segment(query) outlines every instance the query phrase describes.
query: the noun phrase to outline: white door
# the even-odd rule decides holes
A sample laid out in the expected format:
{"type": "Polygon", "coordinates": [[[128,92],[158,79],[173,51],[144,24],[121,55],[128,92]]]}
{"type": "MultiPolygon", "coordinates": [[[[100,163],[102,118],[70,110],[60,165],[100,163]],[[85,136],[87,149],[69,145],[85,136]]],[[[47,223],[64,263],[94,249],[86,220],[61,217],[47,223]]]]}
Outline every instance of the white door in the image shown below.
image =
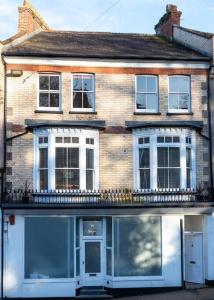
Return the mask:
{"type": "Polygon", "coordinates": [[[201,233],[194,233],[190,234],[186,234],[185,237],[185,279],[187,282],[200,283],[204,283],[203,266],[203,234],[201,233]]]}
{"type": "Polygon", "coordinates": [[[103,253],[102,248],[102,240],[91,239],[85,239],[87,240],[83,240],[82,263],[82,279],[81,281],[82,285],[88,286],[92,286],[103,285],[103,274],[102,257],[103,253]]]}

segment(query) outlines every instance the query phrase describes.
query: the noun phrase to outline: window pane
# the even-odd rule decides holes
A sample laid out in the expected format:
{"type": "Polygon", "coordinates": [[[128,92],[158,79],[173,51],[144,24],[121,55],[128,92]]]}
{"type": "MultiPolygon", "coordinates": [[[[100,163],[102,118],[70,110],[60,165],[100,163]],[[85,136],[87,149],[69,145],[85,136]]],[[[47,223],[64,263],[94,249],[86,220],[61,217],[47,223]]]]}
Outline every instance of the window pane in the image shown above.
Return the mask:
{"type": "Polygon", "coordinates": [[[50,76],[50,90],[59,90],[59,76],[50,76]]]}
{"type": "Polygon", "coordinates": [[[76,91],[81,91],[82,89],[82,76],[80,75],[73,75],[73,90],[76,91]]]}
{"type": "Polygon", "coordinates": [[[86,149],[86,168],[89,169],[94,169],[94,150],[92,149],[86,149]]]}
{"type": "Polygon", "coordinates": [[[146,101],[146,95],[144,94],[137,94],[136,99],[137,105],[137,109],[145,109],[147,108],[146,104],[147,106],[146,101]]]}
{"type": "Polygon", "coordinates": [[[80,276],[80,249],[76,249],[76,276],[80,276]]]}
{"type": "Polygon", "coordinates": [[[179,95],[175,94],[170,94],[169,97],[169,109],[175,109],[175,110],[179,109],[179,95]]]}
{"type": "Polygon", "coordinates": [[[161,137],[157,137],[157,142],[160,143],[164,143],[164,137],[160,136],[161,137]]]}
{"type": "Polygon", "coordinates": [[[189,168],[185,169],[187,170],[187,175],[186,173],[187,179],[186,186],[187,188],[191,188],[191,172],[189,168]]]}
{"type": "Polygon", "coordinates": [[[106,246],[108,247],[112,247],[112,219],[111,217],[107,217],[106,220],[106,246]]]}
{"type": "Polygon", "coordinates": [[[169,91],[175,93],[189,93],[190,87],[190,78],[188,76],[174,77],[173,76],[169,78],[169,91]]]}
{"type": "Polygon", "coordinates": [[[51,93],[50,96],[50,107],[59,107],[59,94],[55,93],[51,93]]]}
{"type": "Polygon", "coordinates": [[[73,170],[67,170],[67,176],[68,182],[67,189],[79,189],[79,170],[75,170],[77,169],[73,170]]]}
{"type": "Polygon", "coordinates": [[[83,108],[93,108],[94,98],[94,93],[88,93],[84,92],[83,95],[83,108]]]}
{"type": "Polygon", "coordinates": [[[42,107],[49,107],[49,94],[47,93],[40,93],[39,98],[39,106],[42,107]]]}
{"type": "Polygon", "coordinates": [[[170,147],[169,150],[169,167],[180,167],[180,148],[170,147]]]}
{"type": "Polygon", "coordinates": [[[147,92],[157,93],[156,92],[156,84],[157,78],[155,77],[148,76],[147,79],[147,92]]]}
{"type": "Polygon", "coordinates": [[[189,169],[191,166],[191,149],[190,148],[186,148],[186,165],[189,169]]]}
{"type": "Polygon", "coordinates": [[[67,148],[68,154],[68,168],[79,168],[79,148],[67,148]]]}
{"type": "Polygon", "coordinates": [[[168,147],[158,147],[157,150],[158,154],[157,152],[158,156],[158,167],[168,167],[168,147]]]}
{"type": "Polygon", "coordinates": [[[41,170],[39,171],[40,175],[40,190],[47,190],[48,188],[48,171],[46,168],[45,170],[41,170]]]}
{"type": "Polygon", "coordinates": [[[182,94],[184,95],[179,95],[179,108],[182,109],[188,109],[189,107],[189,95],[187,94],[182,94]]]}
{"type": "Polygon", "coordinates": [[[39,79],[39,86],[40,90],[49,90],[49,77],[47,76],[40,76],[39,79]]]}
{"type": "Polygon", "coordinates": [[[80,92],[76,92],[74,93],[73,94],[73,107],[76,108],[82,108],[82,93],[80,92]]]}
{"type": "Polygon", "coordinates": [[[64,143],[71,143],[71,138],[69,137],[64,137],[64,143]]]}
{"type": "Polygon", "coordinates": [[[93,89],[93,76],[91,75],[83,75],[83,90],[86,91],[93,91],[94,87],[93,89]]]}
{"type": "Polygon", "coordinates": [[[67,149],[65,148],[56,148],[56,164],[55,162],[56,168],[63,168],[67,167],[67,154],[66,156],[67,149]]]}
{"type": "Polygon", "coordinates": [[[112,249],[106,249],[106,271],[107,275],[111,276],[112,274],[112,249]]]}
{"type": "Polygon", "coordinates": [[[86,170],[86,189],[89,190],[93,190],[94,188],[94,171],[92,170],[86,170]]]}
{"type": "Polygon", "coordinates": [[[153,110],[157,110],[157,95],[155,94],[147,94],[147,109],[153,110]]]}
{"type": "Polygon", "coordinates": [[[148,169],[141,169],[140,172],[140,188],[143,189],[150,189],[150,170],[148,169]]]}
{"type": "Polygon", "coordinates": [[[166,136],[165,138],[165,142],[168,143],[172,143],[172,137],[170,137],[166,136]]]}
{"type": "Polygon", "coordinates": [[[102,224],[102,220],[98,220],[90,219],[92,220],[86,219],[88,220],[83,220],[83,235],[86,236],[102,236],[102,228],[103,228],[102,224]]]}
{"type": "Polygon", "coordinates": [[[91,242],[85,242],[85,273],[100,273],[101,271],[101,255],[100,242],[93,242],[89,241],[91,242]]]}
{"type": "Polygon", "coordinates": [[[180,168],[170,168],[169,171],[169,188],[180,188],[180,168]]]}
{"type": "Polygon", "coordinates": [[[137,92],[146,92],[146,77],[144,76],[137,76],[137,92]]]}
{"type": "MultiPolygon", "coordinates": [[[[62,143],[63,142],[62,137],[56,137],[55,140],[56,143],[62,143]]],[[[58,147],[58,149],[59,149],[59,148],[58,147]]]]}
{"type": "Polygon", "coordinates": [[[168,188],[168,168],[158,168],[157,173],[157,180],[158,188],[168,188]]]}
{"type": "Polygon", "coordinates": [[[56,168],[55,173],[56,189],[79,189],[79,170],[73,169],[75,170],[69,169],[57,169],[56,168]]]}
{"type": "Polygon", "coordinates": [[[161,217],[140,217],[136,216],[134,217],[114,217],[114,270],[115,276],[160,276],[162,273],[161,246],[161,217]]]}
{"type": "Polygon", "coordinates": [[[40,148],[39,151],[39,168],[47,168],[48,166],[48,148],[40,148]]]}
{"type": "Polygon", "coordinates": [[[33,279],[64,278],[69,278],[74,276],[74,223],[73,218],[41,217],[26,217],[25,222],[25,278],[33,279]]]}
{"type": "Polygon", "coordinates": [[[148,148],[142,148],[144,149],[139,149],[139,167],[142,168],[149,168],[150,166],[150,151],[149,153],[150,149],[148,148]]]}

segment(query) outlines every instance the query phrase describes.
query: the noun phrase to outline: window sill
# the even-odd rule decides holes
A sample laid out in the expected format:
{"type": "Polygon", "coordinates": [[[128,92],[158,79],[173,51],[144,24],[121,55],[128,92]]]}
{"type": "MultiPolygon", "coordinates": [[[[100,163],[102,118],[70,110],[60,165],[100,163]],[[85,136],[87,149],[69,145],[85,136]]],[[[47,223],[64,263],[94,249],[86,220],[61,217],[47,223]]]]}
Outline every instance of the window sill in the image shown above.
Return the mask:
{"type": "Polygon", "coordinates": [[[135,112],[132,114],[137,115],[161,115],[161,112],[135,112]]]}
{"type": "Polygon", "coordinates": [[[63,114],[63,111],[59,111],[55,110],[57,111],[53,110],[36,110],[33,112],[38,113],[44,113],[59,114],[63,114]]]}
{"type": "Polygon", "coordinates": [[[97,113],[98,112],[90,111],[69,111],[69,114],[91,114],[96,115],[97,113]]]}
{"type": "Polygon", "coordinates": [[[167,112],[166,115],[193,115],[193,112],[167,112]]]}

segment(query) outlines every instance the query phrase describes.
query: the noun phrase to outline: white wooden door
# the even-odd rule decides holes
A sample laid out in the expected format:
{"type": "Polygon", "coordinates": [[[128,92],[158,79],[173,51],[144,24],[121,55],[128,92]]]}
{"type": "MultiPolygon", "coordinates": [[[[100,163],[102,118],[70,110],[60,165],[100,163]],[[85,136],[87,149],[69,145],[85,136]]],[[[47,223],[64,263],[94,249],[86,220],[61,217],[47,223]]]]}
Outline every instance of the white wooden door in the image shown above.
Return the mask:
{"type": "Polygon", "coordinates": [[[185,237],[185,279],[187,282],[200,283],[204,283],[203,266],[203,234],[201,233],[193,233],[189,234],[186,234],[185,237]]]}

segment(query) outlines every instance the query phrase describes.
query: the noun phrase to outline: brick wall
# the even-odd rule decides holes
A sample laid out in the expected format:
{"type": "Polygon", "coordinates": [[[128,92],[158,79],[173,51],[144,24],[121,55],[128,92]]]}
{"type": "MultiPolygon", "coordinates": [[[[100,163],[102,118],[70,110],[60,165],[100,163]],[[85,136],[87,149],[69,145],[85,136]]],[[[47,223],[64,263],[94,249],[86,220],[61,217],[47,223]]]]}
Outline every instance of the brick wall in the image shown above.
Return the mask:
{"type": "MultiPolygon", "coordinates": [[[[202,75],[191,75],[192,98],[192,109],[193,115],[183,115],[167,116],[168,98],[168,75],[159,75],[159,82],[160,90],[159,94],[161,115],[134,115],[135,101],[135,76],[131,74],[96,74],[96,109],[97,115],[69,114],[71,107],[71,74],[66,72],[62,73],[62,106],[63,114],[35,113],[37,102],[37,92],[38,76],[37,72],[31,71],[25,71],[22,77],[13,78],[8,76],[8,87],[7,112],[8,130],[7,135],[10,136],[23,132],[24,119],[70,120],[106,120],[108,130],[100,133],[100,188],[132,188],[133,163],[132,138],[131,133],[125,133],[125,129],[121,130],[125,125],[125,121],[129,121],[134,120],[138,121],[179,120],[203,120],[205,125],[203,132],[204,136],[208,134],[207,107],[207,89],[206,74],[202,75]],[[117,132],[108,129],[117,125],[117,132]]],[[[32,184],[33,148],[33,135],[30,133],[21,137],[14,139],[12,145],[9,143],[7,149],[7,177],[8,187],[13,181],[13,188],[18,188],[23,187],[26,180],[32,184]]],[[[206,139],[197,134],[197,182],[209,183],[209,168],[208,143],[206,139]]]]}

